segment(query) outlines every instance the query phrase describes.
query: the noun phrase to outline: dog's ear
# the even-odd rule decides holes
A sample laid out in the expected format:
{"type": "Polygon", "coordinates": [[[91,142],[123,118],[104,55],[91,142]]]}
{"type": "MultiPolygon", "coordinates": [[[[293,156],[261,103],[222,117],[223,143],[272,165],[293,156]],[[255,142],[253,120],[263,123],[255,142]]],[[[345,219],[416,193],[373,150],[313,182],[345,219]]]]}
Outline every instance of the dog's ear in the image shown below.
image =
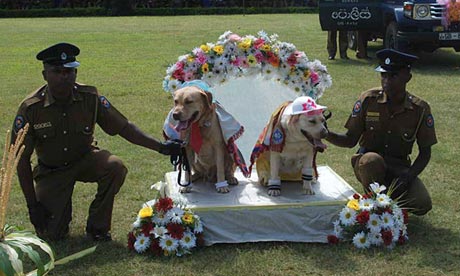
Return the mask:
{"type": "Polygon", "coordinates": [[[291,115],[290,119],[289,120],[288,124],[294,124],[298,122],[300,118],[300,114],[296,114],[298,115],[291,115]]]}
{"type": "Polygon", "coordinates": [[[212,94],[209,92],[201,91],[201,93],[203,101],[204,102],[206,107],[210,109],[212,108],[213,98],[212,94]]]}

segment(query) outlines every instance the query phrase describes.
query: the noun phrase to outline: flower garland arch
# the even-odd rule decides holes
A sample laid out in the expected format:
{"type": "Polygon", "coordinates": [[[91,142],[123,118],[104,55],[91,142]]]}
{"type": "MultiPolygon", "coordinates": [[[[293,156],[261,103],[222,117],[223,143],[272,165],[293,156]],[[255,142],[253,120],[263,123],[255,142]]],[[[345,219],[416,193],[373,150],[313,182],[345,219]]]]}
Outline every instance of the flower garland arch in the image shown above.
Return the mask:
{"type": "Polygon", "coordinates": [[[194,49],[189,53],[179,57],[176,63],[168,67],[163,83],[163,89],[168,92],[173,92],[180,87],[183,82],[198,79],[205,81],[212,87],[223,85],[233,78],[246,77],[255,77],[260,76],[264,79],[277,81],[293,90],[300,96],[309,96],[316,100],[321,97],[325,89],[331,86],[332,81],[325,66],[318,60],[310,61],[304,51],[298,51],[293,44],[279,41],[278,35],[274,34],[269,36],[263,31],[258,32],[258,36],[248,35],[241,37],[228,31],[221,35],[216,43],[205,43],[194,49]]]}

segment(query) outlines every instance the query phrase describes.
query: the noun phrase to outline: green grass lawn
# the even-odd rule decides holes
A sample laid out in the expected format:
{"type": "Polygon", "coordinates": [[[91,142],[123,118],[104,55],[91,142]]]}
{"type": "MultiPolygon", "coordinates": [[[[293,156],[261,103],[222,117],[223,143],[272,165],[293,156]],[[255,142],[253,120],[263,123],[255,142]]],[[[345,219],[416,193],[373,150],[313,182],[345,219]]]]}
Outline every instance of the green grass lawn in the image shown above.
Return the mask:
{"type": "MultiPolygon", "coordinates": [[[[459,164],[460,148],[457,142],[460,125],[460,55],[452,50],[443,49],[431,54],[421,54],[421,60],[415,66],[408,90],[430,102],[435,119],[438,142],[434,147],[431,162],[421,176],[432,196],[434,209],[422,219],[411,215],[409,229],[409,243],[392,251],[380,250],[357,250],[348,244],[338,245],[291,243],[254,243],[211,246],[197,250],[192,255],[180,258],[158,259],[128,253],[126,236],[141,204],[155,196],[149,188],[151,184],[163,179],[164,173],[171,170],[169,158],[130,144],[119,137],[110,137],[98,129],[96,135],[100,146],[111,151],[123,159],[129,170],[128,178],[116,199],[113,216],[113,242],[99,245],[95,254],[54,269],[52,275],[300,275],[460,275],[460,237],[459,164]]],[[[20,101],[44,82],[41,76],[42,64],[34,59],[37,52],[54,43],[65,41],[78,45],[81,49],[78,82],[94,85],[122,112],[142,129],[156,137],[160,137],[163,120],[173,104],[171,96],[161,90],[166,68],[180,56],[205,42],[216,42],[219,35],[228,30],[244,35],[264,30],[269,34],[278,33],[280,40],[293,43],[311,59],[319,59],[326,64],[333,79],[333,86],[326,92],[320,102],[334,112],[328,126],[335,131],[344,132],[343,126],[359,94],[366,89],[380,85],[380,75],[373,71],[377,60],[365,61],[354,59],[354,52],[349,52],[350,60],[327,61],[326,33],[320,30],[318,15],[292,14],[272,15],[157,17],[18,19],[0,19],[0,134],[10,128],[20,101]]],[[[83,237],[88,207],[95,193],[96,185],[79,183],[76,187],[73,199],[74,211],[70,238],[65,242],[51,243],[59,258],[94,245],[83,237]]],[[[359,186],[353,174],[349,159],[355,150],[339,148],[331,145],[325,154],[318,156],[318,164],[327,164],[359,191],[359,186]]],[[[32,229],[22,193],[15,179],[10,200],[7,223],[32,229]]],[[[370,42],[369,50],[372,57],[383,46],[380,42],[370,42]]],[[[1,135],[0,144],[6,139],[1,135]]]]}

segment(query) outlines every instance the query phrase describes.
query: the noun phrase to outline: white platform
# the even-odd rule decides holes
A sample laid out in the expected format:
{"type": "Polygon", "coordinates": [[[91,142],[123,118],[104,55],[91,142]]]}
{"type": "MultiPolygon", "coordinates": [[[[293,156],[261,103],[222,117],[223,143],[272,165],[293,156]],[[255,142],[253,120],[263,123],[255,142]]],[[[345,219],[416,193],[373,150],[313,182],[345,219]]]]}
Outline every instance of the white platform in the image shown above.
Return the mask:
{"type": "Polygon", "coordinates": [[[187,194],[180,194],[177,182],[177,172],[170,172],[165,175],[169,196],[187,204],[196,214],[200,216],[204,224],[204,235],[207,246],[216,243],[234,243],[268,241],[313,242],[327,242],[327,236],[333,232],[333,224],[342,208],[355,192],[353,188],[347,183],[328,166],[318,166],[319,182],[313,186],[316,195],[302,195],[301,182],[287,182],[282,184],[282,195],[278,197],[271,197],[267,195],[267,189],[257,184],[257,175],[254,169],[252,178],[247,179],[239,171],[235,174],[239,181],[239,185],[230,187],[230,193],[224,194],[217,193],[212,183],[194,183],[192,192],[187,194]]]}

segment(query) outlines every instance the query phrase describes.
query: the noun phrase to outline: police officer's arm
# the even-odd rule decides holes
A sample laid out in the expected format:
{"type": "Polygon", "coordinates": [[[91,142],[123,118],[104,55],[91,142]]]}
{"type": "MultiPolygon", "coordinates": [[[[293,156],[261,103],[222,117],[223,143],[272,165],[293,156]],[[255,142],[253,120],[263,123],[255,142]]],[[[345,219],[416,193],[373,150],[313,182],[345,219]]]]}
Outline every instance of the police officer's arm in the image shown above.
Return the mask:
{"type": "Polygon", "coordinates": [[[419,147],[419,153],[416,159],[412,165],[409,170],[408,175],[410,181],[412,180],[420,174],[425,168],[428,164],[430,160],[431,156],[431,146],[426,146],[428,147],[419,147]]]}
{"type": "Polygon", "coordinates": [[[360,137],[360,133],[359,135],[352,133],[354,132],[348,131],[344,134],[340,134],[330,131],[329,130],[328,134],[325,139],[331,143],[337,146],[342,147],[346,147],[351,148],[355,146],[358,142],[360,137]]]}
{"type": "Polygon", "coordinates": [[[140,130],[136,125],[129,121],[123,128],[120,132],[119,135],[131,143],[145,147],[159,152],[166,155],[180,155],[181,144],[179,142],[169,141],[163,143],[140,130]]]}
{"type": "Polygon", "coordinates": [[[33,144],[27,143],[24,151],[18,163],[17,168],[17,172],[20,185],[26,200],[28,206],[33,206],[37,204],[37,201],[33,183],[33,179],[32,172],[31,163],[30,159],[34,149],[33,144]]]}

